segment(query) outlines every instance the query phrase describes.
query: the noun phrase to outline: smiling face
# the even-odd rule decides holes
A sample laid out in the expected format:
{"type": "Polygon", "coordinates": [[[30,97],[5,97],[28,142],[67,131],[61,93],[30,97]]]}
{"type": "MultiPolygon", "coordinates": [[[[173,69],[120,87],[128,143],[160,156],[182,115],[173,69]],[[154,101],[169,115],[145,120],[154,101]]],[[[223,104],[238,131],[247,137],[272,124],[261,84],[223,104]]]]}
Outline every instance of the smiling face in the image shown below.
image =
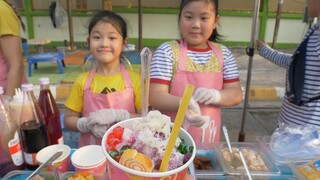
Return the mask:
{"type": "Polygon", "coordinates": [[[96,24],[92,29],[89,36],[89,41],[90,53],[101,63],[107,64],[111,64],[120,63],[120,55],[122,50],[125,46],[124,40],[120,33],[109,23],[103,22],[101,21],[96,24]]]}
{"type": "Polygon", "coordinates": [[[214,6],[211,1],[197,0],[199,1],[193,1],[184,6],[182,10],[181,9],[181,14],[179,22],[179,27],[181,35],[188,45],[194,48],[207,48],[207,41],[216,27],[219,16],[216,15],[214,6]]]}
{"type": "Polygon", "coordinates": [[[311,17],[319,17],[320,15],[320,0],[307,0],[308,10],[308,16],[311,17]]]}

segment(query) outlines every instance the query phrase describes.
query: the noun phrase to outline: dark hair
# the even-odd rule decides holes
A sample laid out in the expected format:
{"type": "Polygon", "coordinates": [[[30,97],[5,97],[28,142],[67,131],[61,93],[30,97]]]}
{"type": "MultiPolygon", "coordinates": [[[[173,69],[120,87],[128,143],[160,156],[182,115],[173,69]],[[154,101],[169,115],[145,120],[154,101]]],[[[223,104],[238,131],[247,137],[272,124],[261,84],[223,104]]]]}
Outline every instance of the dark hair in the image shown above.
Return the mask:
{"type": "Polygon", "coordinates": [[[100,11],[92,17],[91,21],[90,21],[88,29],[89,34],[89,36],[91,32],[93,27],[100,21],[111,24],[116,30],[120,33],[124,41],[127,37],[127,27],[126,23],[122,17],[111,11],[104,10],[100,11]]]}
{"type": "Polygon", "coordinates": [[[10,6],[17,16],[20,22],[21,26],[23,30],[24,32],[26,28],[25,25],[21,19],[20,15],[19,15],[18,11],[14,5],[9,2],[5,0],[3,1],[8,4],[10,6]]]}
{"type": "MultiPolygon", "coordinates": [[[[215,11],[216,16],[218,16],[219,5],[219,1],[217,0],[181,0],[180,8],[179,12],[178,21],[180,21],[181,15],[181,13],[184,7],[191,2],[200,1],[206,1],[208,3],[212,3],[213,6],[215,11]]],[[[217,28],[217,26],[213,31],[211,35],[208,40],[211,41],[216,42],[221,39],[222,36],[218,33],[217,28]]]]}

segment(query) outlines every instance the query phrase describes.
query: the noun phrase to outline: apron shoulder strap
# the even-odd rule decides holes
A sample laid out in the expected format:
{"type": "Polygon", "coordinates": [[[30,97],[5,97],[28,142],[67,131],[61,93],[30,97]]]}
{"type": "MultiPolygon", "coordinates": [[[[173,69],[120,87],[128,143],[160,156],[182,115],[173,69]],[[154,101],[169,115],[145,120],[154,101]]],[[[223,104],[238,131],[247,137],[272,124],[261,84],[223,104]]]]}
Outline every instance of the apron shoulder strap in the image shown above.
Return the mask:
{"type": "Polygon", "coordinates": [[[85,85],[84,90],[88,90],[90,87],[90,85],[93,79],[95,73],[97,69],[98,68],[93,68],[95,69],[92,69],[89,75],[87,80],[86,81],[85,85]]]}
{"type": "Polygon", "coordinates": [[[214,53],[217,57],[221,64],[223,64],[223,57],[222,50],[217,47],[216,45],[211,42],[208,41],[208,44],[213,51],[214,53]]]}
{"type": "Polygon", "coordinates": [[[187,50],[187,46],[186,41],[185,41],[182,39],[181,38],[180,45],[179,60],[179,64],[178,69],[181,70],[185,70],[186,64],[187,50]]]}
{"type": "Polygon", "coordinates": [[[124,80],[126,88],[132,88],[132,85],[131,80],[129,74],[124,65],[121,64],[120,69],[121,67],[121,70],[124,80]]]}

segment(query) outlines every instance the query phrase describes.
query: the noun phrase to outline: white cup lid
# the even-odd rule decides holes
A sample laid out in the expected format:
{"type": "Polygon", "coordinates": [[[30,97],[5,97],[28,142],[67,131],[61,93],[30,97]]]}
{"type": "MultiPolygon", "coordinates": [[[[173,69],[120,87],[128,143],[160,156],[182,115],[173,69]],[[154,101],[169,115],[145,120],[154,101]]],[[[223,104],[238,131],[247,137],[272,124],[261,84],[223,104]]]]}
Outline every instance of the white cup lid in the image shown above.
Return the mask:
{"type": "Polygon", "coordinates": [[[96,145],[89,145],[80,148],[74,152],[71,158],[72,163],[74,166],[83,167],[88,167],[97,165],[104,161],[106,161],[106,158],[103,152],[102,146],[96,145]]]}

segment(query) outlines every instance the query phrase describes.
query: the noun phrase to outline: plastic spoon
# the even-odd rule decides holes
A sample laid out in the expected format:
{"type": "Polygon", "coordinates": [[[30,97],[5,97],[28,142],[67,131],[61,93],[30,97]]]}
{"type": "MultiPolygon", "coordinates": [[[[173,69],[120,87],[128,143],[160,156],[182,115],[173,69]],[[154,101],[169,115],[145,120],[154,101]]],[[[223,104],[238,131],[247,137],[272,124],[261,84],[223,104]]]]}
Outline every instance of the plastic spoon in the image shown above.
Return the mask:
{"type": "Polygon", "coordinates": [[[239,154],[243,164],[246,172],[248,176],[249,180],[252,180],[252,178],[248,167],[243,155],[241,150],[239,147],[239,154]]]}
{"type": "Polygon", "coordinates": [[[44,168],[51,164],[58,158],[62,155],[63,151],[62,149],[60,150],[59,150],[50,157],[46,162],[41,165],[32,173],[25,179],[28,180],[30,179],[37,174],[44,168]]]}
{"type": "Polygon", "coordinates": [[[56,166],[52,163],[52,165],[51,163],[53,171],[54,179],[56,180],[60,180],[59,174],[56,166]]]}
{"type": "Polygon", "coordinates": [[[152,57],[152,52],[149,48],[145,47],[146,48],[143,48],[140,54],[141,58],[141,68],[142,66],[141,73],[141,77],[142,85],[141,83],[142,89],[142,115],[143,119],[146,119],[147,113],[148,115],[149,99],[149,93],[150,75],[150,65],[152,57]]]}
{"type": "Polygon", "coordinates": [[[231,145],[230,140],[226,126],[223,123],[222,125],[222,129],[227,143],[229,151],[230,151],[231,159],[231,166],[234,168],[236,168],[242,165],[242,162],[238,159],[234,157],[234,155],[231,145]]]}
{"type": "Polygon", "coordinates": [[[233,153],[231,145],[230,140],[226,126],[223,124],[222,123],[222,128],[227,144],[231,155],[232,153],[233,155],[233,153]]]}
{"type": "Polygon", "coordinates": [[[166,171],[168,167],[169,161],[177,138],[183,121],[185,115],[188,108],[188,106],[190,99],[191,99],[194,88],[194,86],[190,84],[188,84],[185,89],[183,94],[181,102],[176,116],[173,126],[169,139],[163,158],[161,163],[159,171],[162,172],[166,171]]]}

